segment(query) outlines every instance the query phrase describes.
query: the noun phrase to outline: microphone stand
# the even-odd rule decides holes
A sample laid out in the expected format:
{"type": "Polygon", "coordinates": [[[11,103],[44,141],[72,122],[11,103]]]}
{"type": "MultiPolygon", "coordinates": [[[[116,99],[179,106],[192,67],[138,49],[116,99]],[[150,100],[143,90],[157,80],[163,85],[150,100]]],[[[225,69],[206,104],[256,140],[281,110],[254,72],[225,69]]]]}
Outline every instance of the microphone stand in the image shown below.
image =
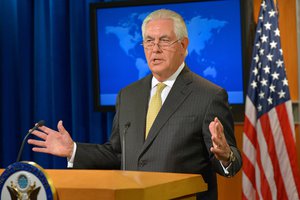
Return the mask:
{"type": "Polygon", "coordinates": [[[45,122],[46,121],[42,120],[40,121],[30,130],[28,132],[24,138],[22,142],[21,146],[19,150],[16,162],[19,162],[20,161],[24,146],[25,142],[30,134],[39,127],[43,126],[45,123],[45,122]]]}
{"type": "Polygon", "coordinates": [[[127,122],[124,127],[125,127],[122,135],[122,170],[127,170],[125,169],[126,161],[126,147],[125,149],[126,145],[125,136],[129,127],[130,127],[130,122],[127,122]]]}

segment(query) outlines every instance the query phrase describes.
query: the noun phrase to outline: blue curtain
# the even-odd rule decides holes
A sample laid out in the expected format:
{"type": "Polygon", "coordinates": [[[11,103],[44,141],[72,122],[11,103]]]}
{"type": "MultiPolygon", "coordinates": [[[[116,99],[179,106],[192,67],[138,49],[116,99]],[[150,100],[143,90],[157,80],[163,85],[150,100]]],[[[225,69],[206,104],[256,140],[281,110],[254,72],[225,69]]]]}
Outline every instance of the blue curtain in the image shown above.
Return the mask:
{"type": "MultiPolygon", "coordinates": [[[[86,0],[0,0],[0,105],[1,109],[0,122],[0,168],[4,168],[15,161],[23,138],[29,129],[38,121],[42,119],[46,121],[47,126],[56,129],[57,122],[61,119],[75,141],[85,142],[100,143],[106,142],[110,134],[112,120],[114,113],[102,113],[94,111],[93,102],[92,68],[91,63],[89,3],[98,1],[86,0]]],[[[66,159],[44,154],[31,152],[31,146],[26,143],[23,154],[22,159],[36,162],[45,168],[66,168],[66,159]]]]}

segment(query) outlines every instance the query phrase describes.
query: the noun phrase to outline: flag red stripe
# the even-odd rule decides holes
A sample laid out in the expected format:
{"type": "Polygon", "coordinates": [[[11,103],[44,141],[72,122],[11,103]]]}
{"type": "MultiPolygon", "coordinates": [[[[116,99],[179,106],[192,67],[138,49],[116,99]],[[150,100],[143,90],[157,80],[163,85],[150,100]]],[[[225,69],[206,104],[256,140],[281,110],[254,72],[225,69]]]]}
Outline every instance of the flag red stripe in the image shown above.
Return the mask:
{"type": "Polygon", "coordinates": [[[247,134],[247,136],[255,148],[257,145],[257,140],[256,135],[257,135],[255,127],[253,126],[249,120],[250,119],[246,116],[248,115],[245,115],[244,128],[244,132],[246,136],[247,134]]]}
{"type": "Polygon", "coordinates": [[[297,156],[295,140],[294,140],[291,124],[290,124],[286,108],[285,104],[282,104],[278,106],[277,105],[276,110],[278,114],[278,118],[283,134],[284,139],[290,162],[294,179],[298,193],[299,195],[300,193],[300,181],[298,168],[296,157],[297,156]]]}
{"type": "Polygon", "coordinates": [[[248,200],[244,194],[243,192],[242,195],[242,200],[248,200]]]}
{"type": "MultiPolygon", "coordinates": [[[[255,168],[254,166],[245,154],[241,154],[243,155],[243,169],[245,176],[246,174],[249,180],[252,184],[252,186],[255,190],[256,195],[256,199],[260,199],[259,198],[258,192],[255,180],[255,168]]],[[[247,137],[249,142],[251,142],[254,148],[258,147],[257,146],[257,135],[255,127],[253,125],[249,119],[247,115],[248,113],[246,112],[244,124],[244,137],[247,137]]],[[[254,112],[255,109],[248,108],[247,111],[252,112],[254,112]]],[[[251,105],[249,101],[247,106],[251,106],[252,104],[251,105]]]]}
{"type": "Polygon", "coordinates": [[[265,172],[262,166],[260,154],[260,148],[256,148],[257,152],[256,159],[257,157],[257,162],[260,172],[261,185],[260,189],[262,196],[263,199],[272,199],[272,196],[270,188],[267,180],[265,174],[265,172]]]}
{"type": "Polygon", "coordinates": [[[270,119],[268,115],[268,112],[260,117],[260,119],[263,135],[264,133],[265,141],[267,141],[268,152],[272,163],[274,174],[274,179],[276,184],[277,192],[277,199],[288,199],[285,186],[284,184],[282,175],[280,169],[280,165],[277,156],[276,151],[276,147],[272,131],[270,124],[270,119]]]}
{"type": "Polygon", "coordinates": [[[243,169],[244,173],[248,178],[252,184],[253,188],[256,190],[257,190],[255,180],[255,167],[254,169],[253,163],[251,163],[247,156],[243,153],[242,152],[243,164],[243,169]]]}

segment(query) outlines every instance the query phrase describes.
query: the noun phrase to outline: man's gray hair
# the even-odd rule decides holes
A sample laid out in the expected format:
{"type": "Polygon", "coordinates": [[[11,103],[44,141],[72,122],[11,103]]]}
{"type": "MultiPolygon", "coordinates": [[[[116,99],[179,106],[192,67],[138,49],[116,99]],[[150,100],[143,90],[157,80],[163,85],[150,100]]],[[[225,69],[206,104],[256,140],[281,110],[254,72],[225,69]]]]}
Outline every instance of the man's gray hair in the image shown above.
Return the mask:
{"type": "MultiPolygon", "coordinates": [[[[169,19],[173,21],[175,36],[176,34],[177,39],[181,39],[185,37],[188,38],[188,34],[187,30],[186,25],[181,15],[171,10],[164,9],[160,9],[155,11],[154,11],[147,16],[144,20],[142,26],[142,33],[143,41],[145,38],[145,28],[148,22],[152,21],[150,20],[165,19],[169,19]]],[[[185,54],[185,58],[187,56],[188,52],[188,50],[186,50],[185,54]]]]}
{"type": "Polygon", "coordinates": [[[149,14],[144,20],[142,26],[142,35],[144,40],[145,34],[145,28],[148,22],[152,20],[163,19],[170,19],[173,21],[174,27],[174,31],[177,38],[178,39],[180,39],[184,37],[188,38],[188,34],[187,30],[186,25],[182,17],[177,13],[171,10],[163,9],[159,9],[149,14]]]}

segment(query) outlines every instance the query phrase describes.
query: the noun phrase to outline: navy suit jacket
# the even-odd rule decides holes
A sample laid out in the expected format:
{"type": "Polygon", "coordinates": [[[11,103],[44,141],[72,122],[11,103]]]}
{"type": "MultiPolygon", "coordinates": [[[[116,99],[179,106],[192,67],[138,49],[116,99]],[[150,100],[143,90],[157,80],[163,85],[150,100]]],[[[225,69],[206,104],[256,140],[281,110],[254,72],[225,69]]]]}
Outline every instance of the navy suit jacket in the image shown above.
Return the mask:
{"type": "Polygon", "coordinates": [[[125,166],[126,170],[189,173],[201,174],[208,185],[208,191],[199,194],[199,199],[217,199],[217,184],[216,173],[226,176],[232,176],[241,169],[242,161],[240,153],[236,146],[236,141],[234,135],[234,128],[232,115],[229,109],[228,102],[228,97],[226,91],[192,72],[191,72],[186,65],[177,78],[149,132],[147,139],[144,140],[146,117],[151,85],[152,74],[134,83],[121,90],[118,96],[116,108],[116,114],[113,123],[112,135],[109,142],[103,145],[77,143],[78,147],[76,153],[74,163],[74,168],[120,169],[121,163],[121,136],[125,129],[126,124],[131,123],[125,136],[126,144],[126,162],[125,166]],[[217,116],[223,125],[226,139],[237,159],[231,165],[229,171],[229,175],[226,175],[219,162],[209,150],[212,145],[211,136],[209,129],[209,124],[217,116]]]}

